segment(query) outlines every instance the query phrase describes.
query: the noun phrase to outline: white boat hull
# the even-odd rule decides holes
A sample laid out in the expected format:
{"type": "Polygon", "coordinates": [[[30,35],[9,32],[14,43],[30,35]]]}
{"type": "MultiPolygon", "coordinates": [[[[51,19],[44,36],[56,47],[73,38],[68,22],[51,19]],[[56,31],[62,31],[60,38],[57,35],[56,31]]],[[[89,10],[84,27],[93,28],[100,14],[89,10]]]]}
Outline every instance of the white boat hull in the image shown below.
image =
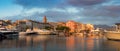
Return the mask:
{"type": "Polygon", "coordinates": [[[52,33],[51,31],[43,29],[34,29],[35,32],[37,32],[37,34],[44,35],[48,35],[52,33]]]}
{"type": "Polygon", "coordinates": [[[43,35],[48,35],[52,33],[50,32],[37,32],[38,34],[43,35]]]}
{"type": "Polygon", "coordinates": [[[120,32],[106,32],[105,36],[106,36],[107,39],[112,40],[120,40],[120,32]]]}

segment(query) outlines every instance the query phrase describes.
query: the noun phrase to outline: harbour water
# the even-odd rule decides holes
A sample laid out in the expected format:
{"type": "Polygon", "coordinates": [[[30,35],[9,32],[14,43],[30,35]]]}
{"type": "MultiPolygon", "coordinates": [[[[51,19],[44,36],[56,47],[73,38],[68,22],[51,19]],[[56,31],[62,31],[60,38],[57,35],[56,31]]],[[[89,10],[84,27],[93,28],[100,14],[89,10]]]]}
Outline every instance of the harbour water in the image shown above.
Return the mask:
{"type": "Polygon", "coordinates": [[[0,42],[0,51],[120,51],[120,41],[116,41],[108,40],[104,37],[102,36],[93,36],[87,37],[75,36],[63,37],[59,37],[55,35],[33,35],[29,36],[21,36],[17,38],[13,39],[5,39],[1,41],[0,42]]]}

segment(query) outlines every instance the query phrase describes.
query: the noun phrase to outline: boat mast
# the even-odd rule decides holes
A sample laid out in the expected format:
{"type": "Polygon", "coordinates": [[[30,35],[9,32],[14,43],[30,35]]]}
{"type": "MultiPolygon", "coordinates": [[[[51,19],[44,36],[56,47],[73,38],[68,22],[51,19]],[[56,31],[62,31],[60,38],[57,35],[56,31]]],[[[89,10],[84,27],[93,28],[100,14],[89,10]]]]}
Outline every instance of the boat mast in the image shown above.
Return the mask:
{"type": "Polygon", "coordinates": [[[33,30],[33,21],[32,24],[31,30],[33,30]]]}

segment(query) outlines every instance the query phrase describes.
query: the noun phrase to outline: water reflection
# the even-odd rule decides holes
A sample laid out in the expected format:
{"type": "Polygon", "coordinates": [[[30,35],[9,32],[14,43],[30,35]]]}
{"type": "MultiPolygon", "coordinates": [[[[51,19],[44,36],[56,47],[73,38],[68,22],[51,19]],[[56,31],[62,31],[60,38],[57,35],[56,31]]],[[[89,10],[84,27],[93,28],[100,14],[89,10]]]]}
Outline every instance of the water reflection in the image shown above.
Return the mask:
{"type": "Polygon", "coordinates": [[[17,39],[6,39],[0,42],[0,51],[116,51],[114,50],[119,51],[120,49],[120,41],[113,41],[107,40],[101,37],[96,36],[86,37],[75,36],[65,37],[60,37],[53,35],[54,36],[50,35],[36,35],[32,36],[22,36],[17,39]]]}
{"type": "Polygon", "coordinates": [[[66,38],[66,47],[67,51],[76,51],[74,50],[75,48],[75,39],[72,35],[70,38],[69,36],[67,40],[66,38]]]}
{"type": "Polygon", "coordinates": [[[104,48],[107,48],[112,51],[120,51],[120,41],[113,41],[109,40],[111,41],[104,41],[103,46],[104,44],[104,48]]]}

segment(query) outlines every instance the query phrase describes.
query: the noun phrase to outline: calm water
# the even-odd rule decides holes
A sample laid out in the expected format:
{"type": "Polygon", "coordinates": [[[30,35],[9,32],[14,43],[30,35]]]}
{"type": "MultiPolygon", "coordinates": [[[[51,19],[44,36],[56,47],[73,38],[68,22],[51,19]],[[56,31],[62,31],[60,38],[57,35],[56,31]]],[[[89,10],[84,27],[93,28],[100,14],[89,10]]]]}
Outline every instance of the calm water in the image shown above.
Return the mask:
{"type": "Polygon", "coordinates": [[[63,37],[59,37],[54,35],[48,35],[50,36],[46,35],[36,35],[32,36],[20,36],[19,38],[15,39],[7,39],[0,41],[0,51],[120,51],[120,41],[115,41],[107,40],[102,37],[96,37],[98,36],[94,37],[88,37],[86,38],[78,36],[63,37]]]}

